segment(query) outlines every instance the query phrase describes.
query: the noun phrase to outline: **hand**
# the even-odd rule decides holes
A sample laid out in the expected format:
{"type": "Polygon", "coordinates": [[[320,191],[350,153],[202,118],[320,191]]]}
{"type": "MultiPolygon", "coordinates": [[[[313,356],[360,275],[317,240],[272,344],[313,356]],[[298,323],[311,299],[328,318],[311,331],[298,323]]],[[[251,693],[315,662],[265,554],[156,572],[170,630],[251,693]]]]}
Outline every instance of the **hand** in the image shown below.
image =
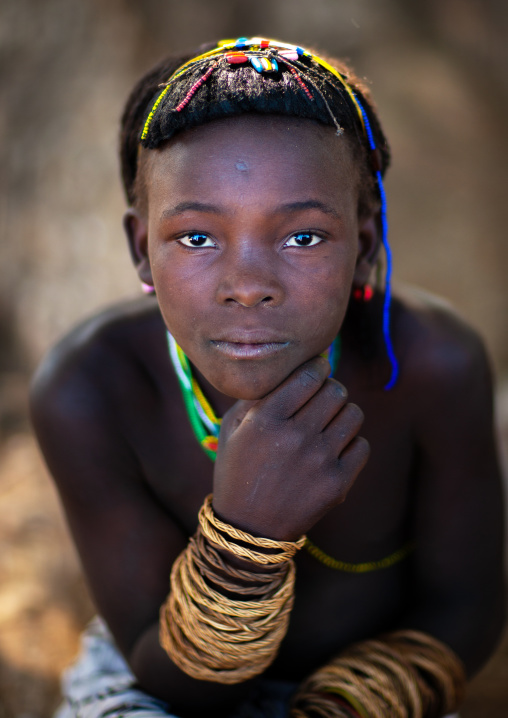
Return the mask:
{"type": "Polygon", "coordinates": [[[214,474],[214,509],[222,519],[253,534],[281,540],[295,540],[305,533],[331,508],[344,501],[350,488],[367,461],[369,453],[368,442],[357,435],[363,421],[363,414],[357,406],[347,402],[347,392],[339,382],[328,378],[329,364],[319,356],[300,366],[276,389],[259,401],[238,401],[224,416],[214,474]]]}

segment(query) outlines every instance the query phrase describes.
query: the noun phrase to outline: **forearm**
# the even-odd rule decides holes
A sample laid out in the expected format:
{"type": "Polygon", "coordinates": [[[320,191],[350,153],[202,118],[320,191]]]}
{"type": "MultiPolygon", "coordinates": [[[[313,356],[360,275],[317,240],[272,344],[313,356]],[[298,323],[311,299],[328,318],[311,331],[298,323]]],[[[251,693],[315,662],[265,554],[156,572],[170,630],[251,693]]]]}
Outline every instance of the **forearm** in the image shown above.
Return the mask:
{"type": "Polygon", "coordinates": [[[466,679],[479,669],[492,652],[500,635],[504,619],[505,594],[501,585],[484,587],[482,591],[470,592],[469,600],[459,599],[461,592],[429,598],[428,594],[401,619],[398,630],[350,646],[327,664],[310,675],[300,688],[294,699],[291,718],[306,718],[317,713],[336,718],[357,718],[362,715],[398,715],[395,706],[402,706],[404,715],[415,716],[423,714],[431,718],[454,712],[459,708],[464,694],[466,679]]]}
{"type": "Polygon", "coordinates": [[[183,717],[206,713],[207,715],[227,711],[244,698],[248,693],[253,681],[248,681],[234,685],[225,685],[194,679],[178,668],[161,647],[159,641],[159,626],[158,622],[147,628],[137,641],[128,657],[129,664],[141,687],[148,693],[169,703],[172,712],[183,717]]]}
{"type": "Polygon", "coordinates": [[[263,672],[274,659],[287,628],[293,601],[295,568],[291,558],[302,543],[280,542],[252,537],[220,521],[214,514],[208,499],[200,512],[200,527],[173,565],[171,576],[171,591],[161,609],[157,632],[152,626],[137,643],[131,657],[131,664],[138,678],[149,691],[168,700],[173,706],[182,699],[184,712],[198,711],[204,700],[206,706],[233,703],[245,695],[250,680],[263,672]],[[228,686],[240,686],[237,690],[227,691],[228,686]]]}
{"type": "Polygon", "coordinates": [[[450,713],[455,713],[462,701],[465,689],[465,674],[463,664],[450,648],[430,635],[414,630],[389,632],[374,639],[362,641],[352,645],[308,677],[300,687],[292,702],[291,718],[308,718],[315,715],[325,715],[331,718],[360,718],[364,716],[397,716],[439,718],[450,713]]]}

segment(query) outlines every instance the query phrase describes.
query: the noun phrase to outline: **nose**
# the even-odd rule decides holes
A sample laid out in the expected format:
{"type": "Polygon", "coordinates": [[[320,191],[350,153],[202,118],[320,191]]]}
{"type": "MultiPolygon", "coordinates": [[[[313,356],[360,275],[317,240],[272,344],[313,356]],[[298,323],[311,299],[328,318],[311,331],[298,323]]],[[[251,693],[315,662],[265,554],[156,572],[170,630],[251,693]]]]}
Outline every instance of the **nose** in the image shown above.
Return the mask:
{"type": "Polygon", "coordinates": [[[250,244],[227,251],[226,261],[222,268],[222,272],[217,291],[217,300],[222,304],[236,304],[246,307],[254,307],[258,305],[276,306],[282,302],[284,294],[283,286],[277,273],[277,259],[272,253],[250,244]]]}

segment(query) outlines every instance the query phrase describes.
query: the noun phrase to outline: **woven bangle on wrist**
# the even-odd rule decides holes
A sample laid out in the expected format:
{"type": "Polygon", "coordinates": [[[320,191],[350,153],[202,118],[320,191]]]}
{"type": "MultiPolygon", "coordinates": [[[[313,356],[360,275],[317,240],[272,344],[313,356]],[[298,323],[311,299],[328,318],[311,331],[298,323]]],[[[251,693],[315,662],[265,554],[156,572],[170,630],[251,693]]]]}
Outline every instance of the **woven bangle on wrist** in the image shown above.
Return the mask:
{"type": "Polygon", "coordinates": [[[465,688],[465,673],[462,663],[452,650],[433,637],[421,632],[407,630],[390,633],[376,640],[370,640],[355,644],[325,666],[314,673],[303,683],[293,700],[290,718],[307,718],[316,714],[330,718],[344,718],[352,714],[367,718],[440,718],[444,715],[455,712],[463,699],[465,688]],[[341,701],[333,700],[338,695],[341,701]]]}
{"type": "Polygon", "coordinates": [[[196,534],[174,563],[171,573],[171,591],[160,612],[160,643],[176,665],[193,678],[225,684],[239,683],[262,673],[272,662],[287,631],[294,593],[295,568],[289,554],[294,555],[303,542],[280,542],[252,537],[219,520],[213,515],[210,497],[200,513],[200,525],[196,534]],[[248,543],[251,538],[256,547],[279,551],[275,555],[253,550],[254,558],[240,554],[254,562],[252,570],[229,565],[220,549],[224,548],[239,556],[230,546],[237,547],[232,539],[248,543]],[[260,572],[255,564],[272,564],[269,571],[260,572]],[[212,538],[216,533],[223,541],[212,538]]]}
{"type": "Polygon", "coordinates": [[[236,555],[263,565],[282,563],[292,558],[305,544],[306,536],[301,537],[297,542],[279,541],[267,538],[257,537],[234,527],[222,521],[214,514],[212,506],[212,495],[210,494],[205,500],[199,514],[199,522],[204,535],[212,542],[236,555]],[[270,551],[276,551],[276,553],[269,553],[256,550],[260,548],[270,551]],[[248,544],[255,549],[252,549],[242,544],[248,544]]]}

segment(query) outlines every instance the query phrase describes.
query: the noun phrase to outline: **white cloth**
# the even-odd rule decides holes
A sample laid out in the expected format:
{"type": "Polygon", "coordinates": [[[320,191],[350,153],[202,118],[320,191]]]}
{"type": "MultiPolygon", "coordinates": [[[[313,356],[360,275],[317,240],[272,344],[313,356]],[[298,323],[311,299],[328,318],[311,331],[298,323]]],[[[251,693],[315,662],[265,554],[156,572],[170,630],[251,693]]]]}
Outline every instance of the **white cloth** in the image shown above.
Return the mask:
{"type": "MultiPolygon", "coordinates": [[[[53,718],[169,718],[177,718],[171,711],[169,705],[149,695],[137,688],[135,677],[114,642],[112,637],[103,620],[97,617],[92,620],[83,634],[81,644],[81,651],[75,663],[65,671],[62,681],[62,689],[64,702],[53,718]]],[[[259,681],[248,700],[237,708],[231,718],[287,718],[290,698],[297,688],[297,684],[275,681],[259,681]]],[[[459,718],[457,714],[444,718],[459,718]]]]}

